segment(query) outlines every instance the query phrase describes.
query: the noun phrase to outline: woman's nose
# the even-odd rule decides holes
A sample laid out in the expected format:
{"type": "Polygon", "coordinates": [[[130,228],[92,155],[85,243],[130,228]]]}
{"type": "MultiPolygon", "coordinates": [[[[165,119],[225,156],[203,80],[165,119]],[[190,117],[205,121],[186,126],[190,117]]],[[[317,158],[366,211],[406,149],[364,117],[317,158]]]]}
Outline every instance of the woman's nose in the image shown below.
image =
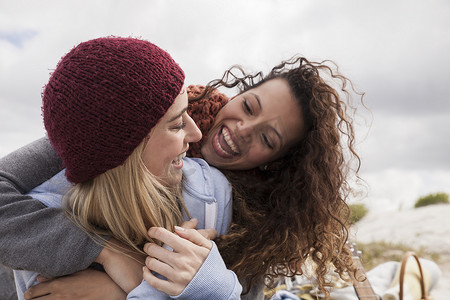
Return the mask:
{"type": "Polygon", "coordinates": [[[202,134],[200,130],[195,123],[191,117],[190,116],[187,118],[186,131],[187,131],[186,138],[186,142],[191,143],[197,142],[202,138],[202,134]]]}
{"type": "Polygon", "coordinates": [[[236,126],[236,134],[244,141],[248,143],[251,142],[253,133],[254,126],[248,122],[238,122],[236,126]]]}

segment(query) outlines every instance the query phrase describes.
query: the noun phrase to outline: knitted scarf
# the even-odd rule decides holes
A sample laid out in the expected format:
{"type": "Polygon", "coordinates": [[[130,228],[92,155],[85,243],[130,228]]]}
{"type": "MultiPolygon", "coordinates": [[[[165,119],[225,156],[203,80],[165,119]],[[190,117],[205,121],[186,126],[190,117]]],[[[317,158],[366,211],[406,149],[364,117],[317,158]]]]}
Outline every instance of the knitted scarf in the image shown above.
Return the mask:
{"type": "Polygon", "coordinates": [[[188,113],[202,132],[202,139],[196,143],[191,143],[187,155],[190,157],[197,157],[202,158],[201,151],[201,147],[206,139],[209,131],[214,123],[215,118],[220,109],[227,103],[229,99],[227,96],[215,89],[210,92],[210,94],[205,97],[199,98],[205,90],[205,87],[200,85],[190,85],[187,89],[189,102],[188,107],[188,113]]]}

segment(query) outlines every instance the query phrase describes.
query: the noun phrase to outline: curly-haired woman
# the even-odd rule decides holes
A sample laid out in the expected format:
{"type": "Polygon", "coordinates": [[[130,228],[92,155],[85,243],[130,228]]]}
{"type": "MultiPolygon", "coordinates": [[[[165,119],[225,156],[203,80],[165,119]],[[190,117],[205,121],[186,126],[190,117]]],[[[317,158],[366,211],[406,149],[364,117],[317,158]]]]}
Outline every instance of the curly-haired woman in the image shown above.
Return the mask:
{"type": "Polygon", "coordinates": [[[247,288],[264,279],[273,279],[277,276],[302,273],[302,267],[308,257],[316,263],[315,276],[322,291],[326,285],[325,276],[330,262],[341,273],[351,267],[351,257],[344,245],[347,239],[347,208],[346,200],[351,190],[348,182],[353,162],[356,177],[360,162],[354,148],[355,140],[353,117],[356,108],[352,105],[351,92],[346,87],[352,83],[325,63],[313,63],[302,57],[296,57],[273,68],[267,76],[260,74],[248,75],[239,67],[230,68],[220,80],[215,81],[206,87],[190,87],[190,113],[203,133],[207,132],[201,141],[191,146],[191,155],[201,157],[224,172],[232,184],[234,192],[232,226],[226,235],[219,237],[218,242],[222,257],[241,279],[246,278],[247,288]],[[222,101],[226,97],[215,89],[219,86],[240,88],[240,93],[229,101],[222,101]],[[281,111],[283,107],[297,113],[297,124],[281,111]],[[206,117],[204,102],[216,104],[210,106],[209,117],[206,117]],[[332,80],[341,90],[336,90],[327,80],[332,80]],[[298,107],[288,106],[289,101],[294,101],[298,107]]]}

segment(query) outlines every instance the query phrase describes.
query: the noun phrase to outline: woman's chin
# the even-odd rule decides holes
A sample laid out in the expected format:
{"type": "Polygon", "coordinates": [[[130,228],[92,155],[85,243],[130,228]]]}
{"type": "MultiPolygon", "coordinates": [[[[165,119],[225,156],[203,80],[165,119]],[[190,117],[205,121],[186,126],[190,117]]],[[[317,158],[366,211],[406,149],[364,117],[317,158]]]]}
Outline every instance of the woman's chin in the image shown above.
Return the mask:
{"type": "Polygon", "coordinates": [[[202,150],[203,159],[208,162],[208,164],[220,169],[235,170],[240,170],[244,168],[241,165],[238,157],[226,158],[221,157],[217,155],[214,154],[216,153],[206,152],[204,154],[202,150]]]}

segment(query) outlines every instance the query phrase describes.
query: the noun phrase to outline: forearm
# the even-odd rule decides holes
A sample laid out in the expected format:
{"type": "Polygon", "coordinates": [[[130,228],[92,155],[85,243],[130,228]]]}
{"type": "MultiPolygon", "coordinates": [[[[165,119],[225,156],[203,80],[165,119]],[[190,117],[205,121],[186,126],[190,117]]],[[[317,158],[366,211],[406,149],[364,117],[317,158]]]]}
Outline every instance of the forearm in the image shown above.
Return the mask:
{"type": "MultiPolygon", "coordinates": [[[[47,138],[41,138],[19,149],[0,159],[0,168],[1,184],[2,188],[6,186],[14,187],[19,193],[24,194],[28,192],[35,187],[52,177],[62,169],[62,163],[57,157],[56,153],[53,149],[47,138]]],[[[3,204],[5,200],[3,197],[1,200],[3,204]]]]}
{"type": "Polygon", "coordinates": [[[88,267],[101,251],[102,247],[93,242],[86,234],[64,216],[60,209],[46,207],[38,201],[24,194],[56,174],[61,168],[61,164],[47,139],[43,138],[28,145],[0,159],[0,262],[15,269],[26,269],[35,271],[48,276],[56,276],[68,274],[88,267]]]}

